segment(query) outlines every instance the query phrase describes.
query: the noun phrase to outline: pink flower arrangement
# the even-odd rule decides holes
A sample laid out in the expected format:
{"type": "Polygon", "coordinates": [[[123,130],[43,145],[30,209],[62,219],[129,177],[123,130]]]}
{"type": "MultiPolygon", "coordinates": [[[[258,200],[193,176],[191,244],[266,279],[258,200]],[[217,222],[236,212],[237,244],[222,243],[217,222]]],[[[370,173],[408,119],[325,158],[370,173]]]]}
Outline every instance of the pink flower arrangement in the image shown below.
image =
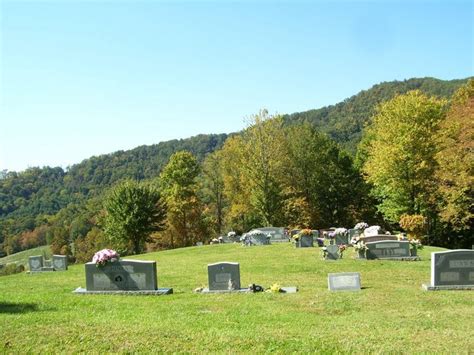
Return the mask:
{"type": "Polygon", "coordinates": [[[107,262],[111,262],[118,261],[119,259],[119,255],[116,251],[109,249],[104,249],[95,253],[93,257],[92,261],[95,262],[97,267],[102,266],[104,266],[107,262]]]}

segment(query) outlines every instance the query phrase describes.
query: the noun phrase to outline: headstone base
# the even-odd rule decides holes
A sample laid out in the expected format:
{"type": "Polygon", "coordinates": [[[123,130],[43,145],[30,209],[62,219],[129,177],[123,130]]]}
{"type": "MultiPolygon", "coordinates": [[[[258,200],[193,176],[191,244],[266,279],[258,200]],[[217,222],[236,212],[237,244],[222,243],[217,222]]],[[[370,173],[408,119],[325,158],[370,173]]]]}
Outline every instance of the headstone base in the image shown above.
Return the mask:
{"type": "Polygon", "coordinates": [[[426,291],[433,291],[452,290],[474,290],[474,285],[456,285],[438,286],[434,286],[427,284],[422,284],[422,289],[426,291]]]}
{"type": "Polygon", "coordinates": [[[98,294],[121,295],[157,295],[155,296],[170,294],[174,293],[172,288],[159,288],[155,290],[118,290],[114,291],[110,290],[104,291],[87,291],[87,289],[78,287],[73,293],[86,295],[93,294],[98,294]]]}
{"type": "Polygon", "coordinates": [[[373,259],[369,259],[365,258],[365,260],[387,260],[406,261],[419,261],[421,260],[419,256],[406,256],[404,257],[384,257],[373,259]]]}
{"type": "Polygon", "coordinates": [[[224,293],[251,293],[253,292],[249,289],[251,288],[244,288],[233,290],[209,290],[209,288],[203,288],[203,289],[197,292],[198,293],[214,294],[217,293],[221,294],[224,293]]]}
{"type": "MultiPolygon", "coordinates": [[[[198,293],[215,294],[217,293],[219,294],[226,293],[253,293],[253,291],[249,288],[245,288],[237,290],[209,290],[208,287],[196,292],[198,293]]],[[[291,286],[287,287],[281,287],[280,289],[280,293],[297,293],[298,289],[298,288],[294,286],[291,286]]]]}

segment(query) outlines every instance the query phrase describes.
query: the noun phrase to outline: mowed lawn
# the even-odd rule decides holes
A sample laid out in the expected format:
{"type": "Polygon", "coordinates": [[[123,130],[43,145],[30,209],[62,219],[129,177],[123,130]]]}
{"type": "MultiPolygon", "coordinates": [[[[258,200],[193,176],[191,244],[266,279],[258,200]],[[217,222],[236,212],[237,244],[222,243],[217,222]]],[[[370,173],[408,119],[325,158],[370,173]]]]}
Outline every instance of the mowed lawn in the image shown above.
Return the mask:
{"type": "Polygon", "coordinates": [[[175,294],[164,296],[75,295],[71,292],[78,287],[85,287],[84,265],[72,265],[68,271],[28,275],[24,273],[0,278],[0,349],[4,352],[219,352],[338,352],[415,353],[424,352],[469,353],[474,351],[474,291],[423,291],[420,286],[430,280],[430,252],[442,249],[428,247],[420,252],[422,261],[416,262],[355,260],[352,248],[338,261],[322,261],[319,248],[296,248],[286,243],[267,246],[243,247],[235,244],[194,247],[141,255],[133,258],[158,261],[158,287],[172,287],[175,294]],[[299,286],[298,294],[259,293],[255,294],[194,294],[193,288],[207,285],[207,264],[221,261],[239,262],[242,286],[254,283],[267,287],[275,283],[285,286],[299,286]],[[328,292],[327,287],[327,274],[333,272],[360,272],[363,289],[359,292],[328,292]]]}

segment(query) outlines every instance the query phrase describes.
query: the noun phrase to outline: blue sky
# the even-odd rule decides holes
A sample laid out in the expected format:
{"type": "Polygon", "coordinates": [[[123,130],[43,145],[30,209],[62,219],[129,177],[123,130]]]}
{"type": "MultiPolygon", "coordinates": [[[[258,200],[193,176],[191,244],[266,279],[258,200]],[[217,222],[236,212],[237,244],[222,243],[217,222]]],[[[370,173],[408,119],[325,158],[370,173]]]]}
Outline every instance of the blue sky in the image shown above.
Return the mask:
{"type": "Polygon", "coordinates": [[[272,113],[292,113],[334,104],[379,82],[429,76],[445,79],[463,78],[473,75],[474,10],[472,1],[319,1],[307,2],[273,1],[209,2],[119,1],[43,1],[0,0],[0,123],[0,169],[21,170],[31,166],[69,166],[91,156],[203,133],[228,133],[245,128],[245,119],[265,107],[272,113]]]}

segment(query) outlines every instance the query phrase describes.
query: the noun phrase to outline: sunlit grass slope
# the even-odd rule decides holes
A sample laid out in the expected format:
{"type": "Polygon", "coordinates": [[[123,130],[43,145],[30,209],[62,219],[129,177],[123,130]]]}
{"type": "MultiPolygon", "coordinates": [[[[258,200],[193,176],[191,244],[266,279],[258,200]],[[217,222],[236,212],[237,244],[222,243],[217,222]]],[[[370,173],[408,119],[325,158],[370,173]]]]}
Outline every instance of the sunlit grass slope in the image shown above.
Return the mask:
{"type": "Polygon", "coordinates": [[[52,254],[49,246],[42,246],[30,249],[13,254],[2,258],[0,258],[0,264],[5,265],[9,263],[14,263],[21,264],[26,266],[28,264],[28,260],[29,256],[42,255],[46,257],[46,258],[50,258],[52,254]]]}
{"type": "Polygon", "coordinates": [[[137,260],[157,260],[159,287],[174,287],[174,294],[167,296],[122,296],[100,295],[88,296],[71,294],[74,289],[85,284],[84,265],[73,265],[68,271],[29,275],[24,273],[0,278],[0,327],[2,335],[0,350],[7,352],[166,352],[328,352],[399,352],[414,353],[423,352],[468,353],[474,351],[474,291],[422,291],[421,284],[430,280],[430,252],[440,249],[427,247],[421,253],[422,262],[411,262],[355,260],[350,249],[340,261],[322,261],[319,248],[296,249],[288,243],[268,246],[243,247],[239,245],[218,245],[180,249],[137,256],[137,260]],[[297,294],[194,294],[193,288],[207,285],[207,264],[219,261],[240,262],[242,285],[256,283],[267,287],[276,282],[285,286],[297,285],[300,290],[297,294]],[[363,290],[359,292],[331,293],[327,289],[327,275],[331,272],[361,272],[363,290]]]}

